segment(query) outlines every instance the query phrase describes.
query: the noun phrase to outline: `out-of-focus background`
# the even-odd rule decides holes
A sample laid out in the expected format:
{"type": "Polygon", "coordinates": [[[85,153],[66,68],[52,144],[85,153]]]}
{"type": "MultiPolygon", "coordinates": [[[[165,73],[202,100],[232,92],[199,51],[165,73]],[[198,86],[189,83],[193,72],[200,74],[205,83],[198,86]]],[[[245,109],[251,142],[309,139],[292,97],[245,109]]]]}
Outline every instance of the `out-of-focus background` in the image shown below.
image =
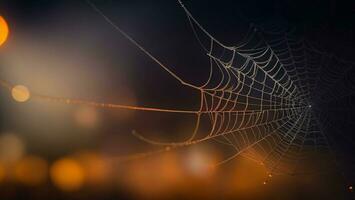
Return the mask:
{"type": "MultiPolygon", "coordinates": [[[[190,199],[238,198],[243,199],[344,199],[348,197],[347,189],[338,173],[300,175],[296,176],[270,176],[264,166],[242,157],[238,157],[217,168],[206,167],[225,159],[229,149],[223,145],[205,143],[143,158],[123,162],[120,157],[158,149],[132,136],[132,132],[137,132],[153,139],[168,141],[182,141],[192,133],[196,119],[192,116],[90,107],[82,105],[59,104],[31,99],[24,103],[16,102],[7,90],[0,90],[1,111],[0,132],[0,199],[190,199]]],[[[31,91],[52,96],[88,99],[92,101],[144,106],[196,110],[199,105],[199,94],[179,84],[111,27],[84,1],[24,1],[2,0],[0,4],[0,15],[6,19],[10,30],[9,38],[0,48],[0,77],[14,85],[24,85],[31,91]]],[[[218,38],[229,43],[239,42],[249,27],[249,20],[281,18],[298,27],[305,28],[307,36],[338,55],[351,60],[354,43],[354,4],[335,1],[275,1],[255,1],[242,2],[234,1],[186,1],[185,4],[198,19],[203,24],[218,38]]],[[[104,1],[92,1],[117,24],[163,62],[174,69],[184,78],[198,84],[203,82],[208,76],[208,61],[193,35],[184,12],[176,1],[104,1]]]]}

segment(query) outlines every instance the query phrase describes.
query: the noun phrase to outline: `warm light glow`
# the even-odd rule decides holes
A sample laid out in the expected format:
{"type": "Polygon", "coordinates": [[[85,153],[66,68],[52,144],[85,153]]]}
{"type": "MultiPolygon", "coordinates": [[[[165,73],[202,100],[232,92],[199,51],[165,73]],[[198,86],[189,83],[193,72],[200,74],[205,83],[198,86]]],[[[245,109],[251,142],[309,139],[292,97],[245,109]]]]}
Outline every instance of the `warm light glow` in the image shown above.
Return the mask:
{"type": "Polygon", "coordinates": [[[11,91],[13,99],[18,102],[26,102],[30,97],[30,92],[27,87],[26,87],[22,85],[16,85],[18,86],[14,86],[11,91]]]}
{"type": "Polygon", "coordinates": [[[0,17],[0,46],[4,44],[5,43],[7,39],[9,34],[9,30],[8,25],[4,18],[1,15],[0,17]]]}
{"type": "Polygon", "coordinates": [[[272,174],[267,175],[271,178],[272,176],[272,174]]]}
{"type": "Polygon", "coordinates": [[[187,172],[194,176],[206,178],[214,173],[215,168],[213,167],[216,163],[216,159],[214,155],[208,154],[208,151],[201,149],[195,149],[188,153],[185,162],[187,172]]]}
{"type": "Polygon", "coordinates": [[[63,159],[56,161],[52,166],[50,170],[50,173],[51,179],[56,186],[60,189],[66,191],[72,191],[80,189],[84,182],[85,178],[84,170],[83,169],[81,165],[76,161],[72,159],[68,158],[63,158],[63,159]]]}
{"type": "Polygon", "coordinates": [[[83,167],[85,174],[86,182],[94,186],[96,186],[104,184],[108,182],[110,175],[110,168],[106,160],[100,155],[96,153],[92,152],[85,152],[79,154],[77,159],[83,167]]]}
{"type": "Polygon", "coordinates": [[[353,187],[351,186],[349,186],[349,190],[353,190],[353,187]]]}
{"type": "Polygon", "coordinates": [[[256,163],[246,158],[241,157],[237,157],[234,161],[234,165],[233,170],[231,175],[230,175],[228,180],[232,181],[231,186],[231,190],[246,193],[253,191],[258,188],[261,184],[266,184],[267,182],[265,179],[265,175],[268,174],[263,166],[259,165],[256,163]]]}
{"type": "Polygon", "coordinates": [[[5,168],[0,162],[0,183],[2,183],[4,181],[6,174],[5,168]]]}
{"type": "Polygon", "coordinates": [[[28,156],[21,160],[15,165],[14,172],[15,179],[19,182],[26,185],[33,186],[39,185],[45,182],[47,177],[48,167],[47,162],[41,158],[36,156],[28,156]]]}
{"type": "Polygon", "coordinates": [[[268,183],[265,181],[262,183],[265,185],[268,183]]]}
{"type": "Polygon", "coordinates": [[[176,189],[183,179],[183,173],[180,167],[179,168],[178,158],[176,155],[170,152],[157,157],[145,159],[141,161],[132,162],[124,176],[123,180],[128,187],[132,190],[140,194],[144,194],[145,197],[150,196],[158,195],[162,195],[174,189],[176,189]]]}
{"type": "Polygon", "coordinates": [[[82,106],[77,109],[74,114],[75,114],[75,119],[78,124],[79,125],[85,128],[94,128],[98,123],[98,114],[95,108],[93,107],[86,106],[82,106]]]}
{"type": "Polygon", "coordinates": [[[5,164],[11,164],[19,160],[24,155],[25,151],[25,146],[22,140],[16,135],[11,133],[8,133],[0,135],[0,161],[4,163],[5,164]]]}

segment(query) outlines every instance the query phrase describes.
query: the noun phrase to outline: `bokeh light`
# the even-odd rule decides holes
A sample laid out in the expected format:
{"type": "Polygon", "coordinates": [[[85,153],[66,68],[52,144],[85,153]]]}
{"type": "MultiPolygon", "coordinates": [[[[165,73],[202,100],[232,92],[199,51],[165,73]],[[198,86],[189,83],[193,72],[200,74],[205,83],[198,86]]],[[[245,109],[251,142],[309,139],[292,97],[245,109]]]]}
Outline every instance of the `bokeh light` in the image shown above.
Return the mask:
{"type": "Polygon", "coordinates": [[[179,185],[183,179],[183,172],[179,164],[177,155],[173,153],[169,152],[158,156],[135,161],[128,166],[127,171],[124,175],[123,180],[128,188],[134,192],[139,195],[154,197],[163,195],[167,193],[171,192],[172,189],[176,189],[179,185]]]}
{"type": "Polygon", "coordinates": [[[230,184],[232,190],[243,193],[247,193],[256,189],[259,188],[259,187],[261,183],[265,185],[267,182],[265,179],[268,175],[263,165],[259,165],[257,164],[253,161],[246,158],[241,157],[237,157],[233,163],[234,163],[233,171],[232,172],[230,178],[231,183],[230,184]]]}
{"type": "Polygon", "coordinates": [[[79,126],[86,128],[93,128],[97,126],[99,121],[99,117],[96,108],[88,106],[79,106],[75,111],[74,116],[75,120],[79,126]]]}
{"type": "Polygon", "coordinates": [[[215,171],[216,168],[213,166],[216,164],[217,156],[212,153],[212,151],[205,147],[206,148],[194,148],[190,150],[185,158],[185,165],[187,172],[191,175],[196,177],[207,178],[212,175],[215,171]]]}
{"type": "Polygon", "coordinates": [[[84,183],[85,179],[85,175],[83,167],[75,160],[70,158],[62,158],[54,163],[51,167],[50,171],[50,175],[51,179],[55,186],[64,191],[74,191],[80,189],[84,183]]]}
{"type": "Polygon", "coordinates": [[[110,178],[111,172],[109,164],[107,160],[105,160],[103,156],[97,153],[93,152],[81,152],[76,156],[77,160],[83,167],[85,174],[85,179],[88,184],[96,187],[101,185],[105,185],[109,180],[110,178]]]}
{"type": "Polygon", "coordinates": [[[45,183],[45,182],[47,178],[48,170],[48,166],[47,162],[43,159],[37,156],[26,156],[17,163],[16,164],[14,168],[14,175],[17,182],[30,186],[36,186],[45,183]]]}
{"type": "Polygon", "coordinates": [[[2,183],[5,179],[6,175],[6,171],[5,167],[1,162],[0,164],[0,183],[2,183]]]}
{"type": "Polygon", "coordinates": [[[0,161],[1,161],[5,164],[11,164],[19,160],[25,153],[25,146],[23,140],[18,136],[12,133],[7,133],[0,135],[0,161]]]}
{"type": "Polygon", "coordinates": [[[3,45],[6,41],[8,37],[9,33],[9,28],[7,23],[5,19],[1,16],[0,17],[0,46],[3,45]]]}
{"type": "Polygon", "coordinates": [[[20,102],[26,102],[30,97],[30,93],[29,89],[25,86],[21,85],[17,85],[13,87],[11,91],[12,96],[15,101],[20,102]]]}

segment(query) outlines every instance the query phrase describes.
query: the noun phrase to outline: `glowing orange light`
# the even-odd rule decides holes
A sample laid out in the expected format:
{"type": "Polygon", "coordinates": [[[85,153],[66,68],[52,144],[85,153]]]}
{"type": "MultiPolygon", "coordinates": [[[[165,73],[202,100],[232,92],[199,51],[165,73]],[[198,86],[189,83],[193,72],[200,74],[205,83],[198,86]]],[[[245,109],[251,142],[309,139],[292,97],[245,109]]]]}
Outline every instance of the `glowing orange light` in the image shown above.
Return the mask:
{"type": "Polygon", "coordinates": [[[0,134],[0,161],[4,163],[5,165],[14,163],[22,158],[22,157],[25,153],[25,145],[22,139],[16,135],[11,133],[0,134]]]}
{"type": "Polygon", "coordinates": [[[93,128],[97,125],[99,120],[97,111],[96,111],[94,107],[82,106],[83,107],[79,107],[76,111],[74,116],[76,121],[78,124],[79,125],[85,128],[93,128]]]}
{"type": "Polygon", "coordinates": [[[138,161],[131,163],[129,168],[123,179],[129,188],[141,194],[147,196],[163,195],[170,191],[175,189],[183,180],[183,173],[179,167],[178,161],[178,157],[174,154],[170,152],[162,155],[158,157],[150,158],[143,161],[138,161]]]}
{"type": "Polygon", "coordinates": [[[353,190],[353,187],[351,186],[349,186],[349,190],[353,190]]]}
{"type": "Polygon", "coordinates": [[[272,176],[272,174],[267,175],[271,178],[272,176]]]}
{"type": "Polygon", "coordinates": [[[110,172],[110,168],[107,162],[103,157],[96,153],[92,152],[85,152],[78,154],[77,159],[83,167],[85,174],[86,182],[89,184],[97,186],[105,183],[109,180],[110,172]]]}
{"type": "Polygon", "coordinates": [[[257,164],[250,160],[243,157],[240,157],[235,159],[234,164],[235,162],[235,167],[233,168],[233,172],[230,179],[232,181],[230,185],[234,190],[234,191],[243,192],[250,192],[257,188],[262,184],[264,185],[268,183],[264,176],[269,174],[266,172],[264,167],[257,164]]]}
{"type": "Polygon", "coordinates": [[[4,44],[6,41],[8,37],[9,33],[9,28],[7,23],[3,17],[1,15],[0,17],[0,46],[4,44]]]}
{"type": "Polygon", "coordinates": [[[0,162],[0,183],[5,179],[6,173],[5,168],[0,162]]]}
{"type": "Polygon", "coordinates": [[[13,87],[11,91],[13,99],[18,102],[26,102],[30,97],[30,92],[27,87],[26,87],[22,85],[15,85],[17,86],[13,87]]]}
{"type": "Polygon", "coordinates": [[[18,162],[15,166],[14,171],[15,179],[19,182],[26,185],[32,186],[39,185],[45,182],[47,177],[48,166],[46,162],[46,161],[41,158],[34,156],[28,156],[18,162]]]}
{"type": "Polygon", "coordinates": [[[214,155],[207,154],[207,150],[201,149],[194,149],[187,155],[185,163],[186,165],[186,169],[189,174],[200,178],[208,178],[215,173],[216,156],[214,155]]]}
{"type": "Polygon", "coordinates": [[[72,191],[80,189],[84,182],[85,178],[85,176],[84,171],[81,165],[76,161],[72,159],[68,158],[63,158],[63,159],[56,161],[52,166],[50,170],[50,175],[53,182],[58,188],[64,191],[72,191]]]}

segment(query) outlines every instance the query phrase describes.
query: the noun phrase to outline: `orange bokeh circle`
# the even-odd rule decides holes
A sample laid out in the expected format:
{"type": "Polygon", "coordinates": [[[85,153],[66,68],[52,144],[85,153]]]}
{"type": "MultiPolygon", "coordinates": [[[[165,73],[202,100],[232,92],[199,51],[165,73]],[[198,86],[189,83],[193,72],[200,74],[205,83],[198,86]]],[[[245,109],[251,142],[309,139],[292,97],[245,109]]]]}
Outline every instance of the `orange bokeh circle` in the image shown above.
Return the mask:
{"type": "Polygon", "coordinates": [[[8,37],[9,33],[9,28],[7,23],[5,19],[1,16],[0,17],[0,46],[3,45],[6,41],[8,37]]]}

